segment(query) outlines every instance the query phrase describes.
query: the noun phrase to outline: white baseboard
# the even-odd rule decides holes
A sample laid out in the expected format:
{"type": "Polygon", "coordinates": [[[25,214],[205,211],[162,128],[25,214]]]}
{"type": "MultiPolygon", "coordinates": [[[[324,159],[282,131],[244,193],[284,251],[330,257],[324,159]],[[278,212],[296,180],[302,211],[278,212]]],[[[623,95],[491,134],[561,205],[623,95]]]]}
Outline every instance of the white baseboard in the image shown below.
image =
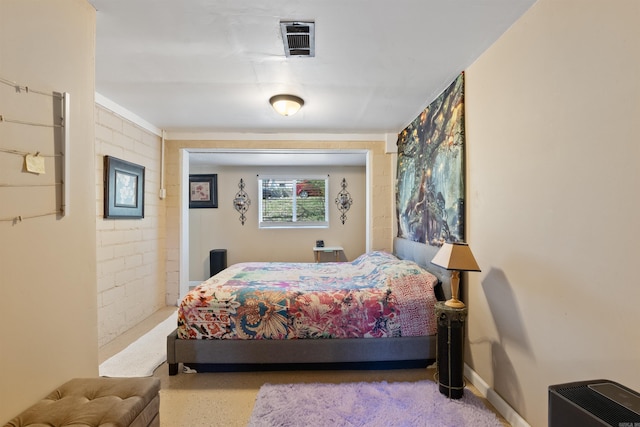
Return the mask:
{"type": "Polygon", "coordinates": [[[478,390],[496,409],[509,423],[513,427],[531,427],[515,410],[484,381],[477,373],[466,364],[464,366],[464,375],[478,390]]]}

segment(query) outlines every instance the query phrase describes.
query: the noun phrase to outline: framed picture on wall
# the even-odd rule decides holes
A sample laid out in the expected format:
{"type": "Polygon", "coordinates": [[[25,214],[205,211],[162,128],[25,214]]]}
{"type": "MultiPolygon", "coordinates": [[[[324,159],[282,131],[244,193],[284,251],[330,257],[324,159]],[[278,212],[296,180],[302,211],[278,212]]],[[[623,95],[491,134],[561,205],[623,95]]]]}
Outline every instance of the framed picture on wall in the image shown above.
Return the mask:
{"type": "Polygon", "coordinates": [[[104,218],[125,219],[129,219],[144,218],[144,190],[145,168],[142,166],[110,156],[104,156],[104,218]]]}
{"type": "Polygon", "coordinates": [[[217,176],[217,174],[195,174],[189,176],[189,208],[218,208],[217,176]]]}

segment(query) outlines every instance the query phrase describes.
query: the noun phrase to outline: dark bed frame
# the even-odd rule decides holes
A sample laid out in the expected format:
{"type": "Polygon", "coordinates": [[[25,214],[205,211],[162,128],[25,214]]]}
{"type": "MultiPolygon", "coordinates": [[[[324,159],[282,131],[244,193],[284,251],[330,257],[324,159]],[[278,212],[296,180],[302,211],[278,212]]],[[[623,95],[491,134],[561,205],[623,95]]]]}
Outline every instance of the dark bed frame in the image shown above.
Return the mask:
{"type": "MultiPolygon", "coordinates": [[[[186,340],[177,338],[177,329],[167,337],[167,361],[170,375],[177,375],[180,362],[199,371],[255,370],[287,368],[316,368],[320,366],[332,368],[370,368],[374,366],[395,367],[406,367],[427,366],[436,360],[436,336],[385,338],[271,340],[186,340]]],[[[439,248],[397,238],[394,241],[394,253],[400,258],[414,261],[438,277],[441,282],[439,299],[448,297],[449,283],[448,272],[429,263],[439,248]]]]}

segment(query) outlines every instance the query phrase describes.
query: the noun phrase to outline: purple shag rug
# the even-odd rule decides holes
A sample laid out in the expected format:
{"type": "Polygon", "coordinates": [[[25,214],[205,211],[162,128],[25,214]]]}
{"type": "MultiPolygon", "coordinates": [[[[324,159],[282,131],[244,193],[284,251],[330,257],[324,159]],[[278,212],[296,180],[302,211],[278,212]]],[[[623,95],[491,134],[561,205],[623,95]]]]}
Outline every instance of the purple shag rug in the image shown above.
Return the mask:
{"type": "Polygon", "coordinates": [[[466,389],[462,398],[457,400],[449,399],[440,393],[436,383],[429,381],[387,383],[386,381],[370,383],[363,382],[357,383],[327,384],[323,383],[297,384],[263,385],[259,391],[249,423],[250,427],[278,426],[282,427],[301,426],[307,427],[326,426],[408,426],[459,427],[463,426],[484,427],[501,427],[502,425],[494,413],[487,408],[480,399],[466,389]]]}

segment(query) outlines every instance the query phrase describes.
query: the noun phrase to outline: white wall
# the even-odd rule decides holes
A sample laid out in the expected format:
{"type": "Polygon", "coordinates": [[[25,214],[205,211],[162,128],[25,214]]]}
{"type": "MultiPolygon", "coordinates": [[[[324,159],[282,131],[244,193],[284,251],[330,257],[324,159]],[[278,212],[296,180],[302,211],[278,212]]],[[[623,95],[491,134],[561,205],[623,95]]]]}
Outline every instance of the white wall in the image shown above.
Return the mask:
{"type": "MultiPolygon", "coordinates": [[[[94,117],[95,10],[84,0],[1,0],[0,5],[0,77],[28,86],[32,92],[17,94],[13,87],[0,84],[0,113],[8,119],[53,123],[52,99],[36,94],[32,90],[69,92],[71,96],[69,171],[72,179],[67,184],[70,200],[68,213],[63,217],[51,215],[28,219],[26,217],[55,210],[55,187],[8,189],[0,187],[0,320],[4,330],[0,345],[0,424],[3,424],[55,388],[71,378],[97,376],[98,363],[96,296],[94,117]],[[18,215],[25,216],[23,222],[4,221],[18,215]]],[[[0,148],[51,154],[55,153],[52,129],[5,123],[0,124],[0,148]]],[[[38,177],[22,172],[22,157],[0,153],[0,182],[31,184],[55,177],[53,162],[48,162],[47,174],[38,177]]]]}
{"type": "Polygon", "coordinates": [[[106,344],[164,306],[166,261],[165,238],[165,212],[164,201],[159,198],[161,158],[161,138],[102,106],[96,104],[95,111],[96,141],[95,160],[96,223],[98,307],[98,346],[106,344]],[[145,169],[144,219],[104,219],[104,158],[105,154],[146,167],[145,169]]]}
{"type": "Polygon", "coordinates": [[[209,250],[214,249],[227,249],[228,265],[240,262],[262,261],[313,262],[314,258],[312,249],[316,240],[323,239],[326,246],[343,246],[345,259],[352,260],[365,252],[366,236],[366,178],[364,166],[358,167],[256,167],[242,166],[226,167],[218,166],[205,169],[191,169],[192,173],[218,173],[219,208],[215,209],[190,209],[190,248],[189,252],[190,270],[189,281],[202,281],[209,277],[209,250]],[[306,174],[317,176],[329,176],[329,228],[317,229],[259,229],[258,224],[258,211],[259,207],[257,175],[288,175],[295,176],[306,174]],[[341,189],[340,184],[342,177],[346,179],[349,191],[354,202],[347,214],[345,225],[339,220],[340,213],[337,209],[334,200],[341,189]],[[246,185],[245,189],[251,201],[244,226],[239,219],[240,214],[233,207],[232,200],[239,190],[238,185],[241,177],[246,185]]]}
{"type": "Polygon", "coordinates": [[[467,363],[534,427],[547,426],[547,389],[549,385],[584,379],[608,378],[640,391],[640,319],[637,263],[640,228],[634,218],[640,207],[640,128],[637,118],[640,114],[640,2],[633,0],[540,0],[466,71],[467,200],[468,238],[483,273],[468,273],[469,339],[467,363]]]}

